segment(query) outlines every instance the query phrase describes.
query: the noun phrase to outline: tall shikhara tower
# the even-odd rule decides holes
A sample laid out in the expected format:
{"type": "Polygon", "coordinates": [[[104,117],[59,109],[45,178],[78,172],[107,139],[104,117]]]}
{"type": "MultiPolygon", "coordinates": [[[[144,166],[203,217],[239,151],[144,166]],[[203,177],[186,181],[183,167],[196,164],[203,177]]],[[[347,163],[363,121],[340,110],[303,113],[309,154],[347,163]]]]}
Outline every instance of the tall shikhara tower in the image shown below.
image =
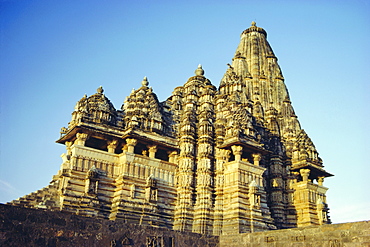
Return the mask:
{"type": "Polygon", "coordinates": [[[83,215],[125,220],[132,223],[152,225],[177,230],[219,235],[326,224],[330,223],[325,195],[327,188],[323,186],[324,177],[333,176],[324,170],[321,160],[312,141],[301,127],[291,103],[277,59],[266,39],[267,33],[253,22],[251,27],[242,32],[240,44],[217,89],[205,76],[201,65],[196,69],[195,76],[189,78],[185,84],[174,89],[173,93],[165,102],[159,102],[147,79],[143,80],[140,88],[131,92],[124,102],[120,110],[115,109],[100,87],[94,95],[84,97],[78,101],[72,114],[72,119],[67,128],[62,128],[61,137],[57,142],[66,145],[66,153],[62,154],[63,163],[49,186],[11,202],[15,205],[65,211],[83,215]]]}

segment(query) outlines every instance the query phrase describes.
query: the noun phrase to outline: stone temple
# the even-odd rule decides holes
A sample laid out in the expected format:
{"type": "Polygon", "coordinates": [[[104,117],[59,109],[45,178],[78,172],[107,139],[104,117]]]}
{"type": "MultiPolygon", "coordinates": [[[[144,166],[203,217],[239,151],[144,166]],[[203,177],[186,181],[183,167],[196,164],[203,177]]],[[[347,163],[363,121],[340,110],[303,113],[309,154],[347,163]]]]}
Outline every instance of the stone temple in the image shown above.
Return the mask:
{"type": "Polygon", "coordinates": [[[324,170],[322,161],[312,141],[302,128],[294,111],[277,58],[267,40],[267,32],[254,23],[242,33],[240,43],[218,87],[214,86],[204,75],[204,71],[200,65],[184,85],[175,88],[171,96],[161,103],[145,77],[140,86],[125,99],[121,109],[115,109],[101,87],[91,96],[84,96],[76,103],[69,126],[62,129],[60,139],[56,142],[67,146],[60,169],[47,187],[13,201],[9,204],[33,208],[42,208],[113,220],[122,219],[129,223],[162,227],[175,230],[214,235],[235,234],[315,225],[330,224],[324,179],[333,175],[324,170]]]}

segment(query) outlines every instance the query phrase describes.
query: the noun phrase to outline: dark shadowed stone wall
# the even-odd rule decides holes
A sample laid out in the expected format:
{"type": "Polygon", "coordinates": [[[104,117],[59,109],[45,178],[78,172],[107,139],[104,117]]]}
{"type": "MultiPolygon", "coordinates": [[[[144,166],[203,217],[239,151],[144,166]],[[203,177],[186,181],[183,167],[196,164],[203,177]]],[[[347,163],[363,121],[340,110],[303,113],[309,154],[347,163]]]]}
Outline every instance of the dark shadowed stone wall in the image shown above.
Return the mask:
{"type": "Polygon", "coordinates": [[[61,212],[24,208],[0,204],[0,246],[87,246],[127,247],[131,246],[144,247],[224,247],[252,247],[256,246],[293,247],[364,247],[370,247],[370,221],[358,222],[281,230],[233,235],[209,236],[193,233],[187,233],[160,228],[136,225],[126,223],[122,220],[113,221],[80,216],[61,212]]]}
{"type": "Polygon", "coordinates": [[[220,236],[220,247],[267,247],[317,247],[370,247],[370,221],[364,221],[358,222],[340,224],[336,224],[317,226],[288,229],[254,233],[246,233],[235,235],[226,235],[220,236]]]}
{"type": "Polygon", "coordinates": [[[186,233],[160,228],[128,224],[121,220],[113,221],[80,216],[76,215],[53,211],[47,211],[39,209],[32,209],[0,204],[0,246],[61,246],[65,247],[70,246],[82,246],[111,247],[132,246],[145,247],[149,246],[158,247],[177,247],[194,246],[217,247],[219,241],[217,236],[209,236],[193,233],[186,233]]]}

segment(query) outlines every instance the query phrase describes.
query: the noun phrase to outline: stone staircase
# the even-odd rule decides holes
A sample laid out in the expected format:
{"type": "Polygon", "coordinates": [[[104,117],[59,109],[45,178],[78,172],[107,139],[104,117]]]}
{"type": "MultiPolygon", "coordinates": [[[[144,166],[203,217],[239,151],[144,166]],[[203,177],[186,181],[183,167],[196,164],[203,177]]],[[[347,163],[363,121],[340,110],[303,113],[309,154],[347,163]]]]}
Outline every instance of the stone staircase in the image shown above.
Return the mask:
{"type": "Polygon", "coordinates": [[[58,190],[58,183],[52,183],[47,186],[41,189],[24,196],[12,201],[6,204],[8,204],[16,206],[18,206],[34,208],[57,209],[59,209],[59,198],[57,188],[58,190]]]}

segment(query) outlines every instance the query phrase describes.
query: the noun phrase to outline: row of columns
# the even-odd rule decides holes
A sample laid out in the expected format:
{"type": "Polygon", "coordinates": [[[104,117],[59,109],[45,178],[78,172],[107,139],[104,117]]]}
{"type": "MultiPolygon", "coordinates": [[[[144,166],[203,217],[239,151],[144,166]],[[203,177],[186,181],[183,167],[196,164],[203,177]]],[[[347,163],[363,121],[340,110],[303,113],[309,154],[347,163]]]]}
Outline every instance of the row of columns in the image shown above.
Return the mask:
{"type": "Polygon", "coordinates": [[[323,187],[324,177],[322,176],[316,178],[318,183],[318,187],[313,187],[309,185],[314,182],[309,178],[311,170],[309,169],[300,169],[299,174],[303,180],[301,182],[295,183],[306,186],[296,186],[294,193],[294,202],[296,209],[300,212],[297,217],[297,223],[298,227],[300,227],[315,224],[321,225],[330,223],[330,220],[327,215],[328,209],[327,204],[322,200],[325,199],[325,193],[327,189],[323,187]],[[323,194],[323,196],[316,197],[314,196],[319,194],[323,194]],[[312,200],[315,201],[316,199],[316,204],[311,204],[312,200]]]}
{"type": "MultiPolygon", "coordinates": [[[[131,138],[127,138],[126,140],[125,138],[126,144],[123,148],[123,150],[130,153],[134,153],[135,146],[138,144],[137,139],[131,138]]],[[[234,145],[232,146],[231,147],[232,151],[235,157],[235,161],[242,161],[243,147],[239,145],[234,145]]],[[[77,138],[75,142],[78,145],[84,146],[86,141],[88,138],[88,134],[84,133],[77,133],[76,136],[77,138]]],[[[113,141],[109,142],[107,148],[109,153],[114,153],[116,148],[118,144],[118,140],[111,140],[113,141]]],[[[155,158],[155,155],[158,150],[156,145],[150,145],[152,146],[148,146],[149,156],[151,158],[155,158]]],[[[258,166],[262,156],[260,153],[254,153],[252,154],[254,165],[258,166]]],[[[173,151],[169,153],[169,162],[172,162],[171,163],[175,162],[175,158],[177,157],[177,151],[173,151]]],[[[303,170],[305,169],[300,169],[303,170]]]]}
{"type": "MultiPolygon", "coordinates": [[[[137,139],[132,138],[128,138],[124,140],[126,141],[126,145],[123,146],[122,150],[129,153],[134,153],[135,147],[138,143],[137,139]]],[[[88,138],[88,134],[86,133],[77,133],[76,136],[75,144],[77,145],[84,146],[86,141],[88,138]]],[[[118,140],[113,140],[108,143],[107,147],[108,153],[115,153],[118,144],[118,140]]],[[[155,158],[156,153],[158,150],[157,145],[149,145],[148,148],[149,157],[151,158],[155,158]]],[[[169,162],[174,164],[176,160],[178,155],[177,151],[170,151],[169,154],[169,162]]]]}
{"type": "MultiPolygon", "coordinates": [[[[242,161],[243,147],[239,145],[234,145],[232,146],[231,147],[232,151],[235,157],[235,161],[242,161]]],[[[257,166],[259,166],[259,163],[262,157],[263,156],[259,153],[253,153],[252,156],[253,160],[253,164],[257,166]]]]}

